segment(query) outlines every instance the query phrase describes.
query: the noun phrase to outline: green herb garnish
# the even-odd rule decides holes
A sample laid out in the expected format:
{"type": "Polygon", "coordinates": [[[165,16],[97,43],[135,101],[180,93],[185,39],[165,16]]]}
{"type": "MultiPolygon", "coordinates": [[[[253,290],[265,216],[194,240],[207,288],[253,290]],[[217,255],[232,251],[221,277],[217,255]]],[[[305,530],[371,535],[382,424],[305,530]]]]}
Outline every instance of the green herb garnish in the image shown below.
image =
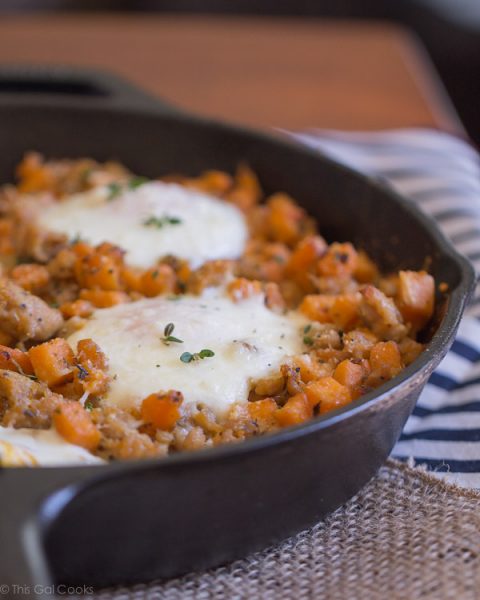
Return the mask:
{"type": "Polygon", "coordinates": [[[94,406],[92,401],[91,400],[87,400],[84,405],[84,408],[88,411],[89,411],[93,410],[94,406]]]}
{"type": "Polygon", "coordinates": [[[122,189],[122,185],[117,182],[112,182],[107,185],[108,193],[107,199],[108,201],[112,200],[117,197],[121,193],[122,189]]]}
{"type": "Polygon", "coordinates": [[[172,335],[173,332],[175,327],[173,323],[169,323],[165,326],[164,331],[164,337],[162,338],[162,342],[167,346],[171,343],[183,343],[183,340],[177,338],[172,335]]]}
{"type": "Polygon", "coordinates": [[[166,215],[159,217],[152,215],[143,221],[143,226],[155,227],[159,229],[167,225],[177,225],[182,223],[182,220],[178,217],[166,215]]]}
{"type": "Polygon", "coordinates": [[[131,178],[128,183],[128,188],[133,190],[143,185],[149,181],[148,178],[140,176],[136,176],[136,177],[131,178]]]}
{"type": "Polygon", "coordinates": [[[117,182],[112,182],[107,185],[108,193],[107,200],[109,201],[114,199],[119,196],[125,187],[131,190],[135,190],[140,186],[150,181],[147,178],[138,176],[140,177],[133,177],[125,184],[117,182]]]}
{"type": "Polygon", "coordinates": [[[303,341],[304,344],[309,346],[313,345],[314,341],[313,340],[310,336],[304,336],[303,341]]]}
{"type": "Polygon", "coordinates": [[[201,352],[195,353],[185,352],[180,356],[180,360],[185,363],[189,363],[195,361],[202,360],[206,358],[212,357],[216,354],[212,350],[208,349],[203,349],[199,351],[201,352]]]}

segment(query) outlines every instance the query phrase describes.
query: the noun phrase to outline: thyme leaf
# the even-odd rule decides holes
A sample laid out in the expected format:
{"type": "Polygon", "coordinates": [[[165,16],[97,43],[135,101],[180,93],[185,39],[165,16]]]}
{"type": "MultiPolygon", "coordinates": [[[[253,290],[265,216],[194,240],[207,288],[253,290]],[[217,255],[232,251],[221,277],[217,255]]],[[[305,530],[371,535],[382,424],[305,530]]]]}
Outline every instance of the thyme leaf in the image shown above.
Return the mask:
{"type": "Polygon", "coordinates": [[[160,229],[167,225],[177,225],[182,223],[182,220],[178,217],[174,216],[166,215],[159,217],[152,215],[143,221],[143,225],[149,227],[155,227],[160,229]]]}
{"type": "Polygon", "coordinates": [[[108,193],[107,199],[108,201],[112,200],[117,197],[121,193],[122,189],[122,185],[117,182],[112,182],[107,185],[108,193]]]}
{"type": "Polygon", "coordinates": [[[180,339],[173,336],[168,336],[162,339],[167,346],[170,342],[180,343],[183,343],[183,340],[180,339]]]}
{"type": "Polygon", "coordinates": [[[169,323],[165,326],[164,331],[164,336],[167,337],[171,335],[173,333],[175,326],[173,323],[169,323]]]}
{"type": "Polygon", "coordinates": [[[175,326],[173,323],[169,323],[165,326],[164,331],[164,337],[162,338],[162,342],[167,346],[171,343],[183,343],[183,340],[173,336],[172,334],[174,330],[175,326]]]}
{"type": "Polygon", "coordinates": [[[137,176],[139,177],[132,177],[126,184],[117,182],[112,182],[107,185],[108,192],[107,201],[110,201],[118,197],[125,188],[125,187],[131,190],[135,190],[140,186],[148,182],[148,178],[137,176]]]}
{"type": "Polygon", "coordinates": [[[216,354],[212,350],[208,349],[203,349],[196,353],[185,352],[180,356],[180,360],[185,363],[189,363],[195,361],[202,360],[206,358],[212,357],[216,354]]]}
{"type": "Polygon", "coordinates": [[[180,356],[180,360],[185,363],[189,363],[193,361],[194,359],[193,354],[192,354],[189,352],[185,352],[180,356]]]}
{"type": "Polygon", "coordinates": [[[148,178],[140,176],[136,176],[136,177],[131,178],[128,183],[128,188],[133,190],[143,185],[149,181],[148,178]]]}

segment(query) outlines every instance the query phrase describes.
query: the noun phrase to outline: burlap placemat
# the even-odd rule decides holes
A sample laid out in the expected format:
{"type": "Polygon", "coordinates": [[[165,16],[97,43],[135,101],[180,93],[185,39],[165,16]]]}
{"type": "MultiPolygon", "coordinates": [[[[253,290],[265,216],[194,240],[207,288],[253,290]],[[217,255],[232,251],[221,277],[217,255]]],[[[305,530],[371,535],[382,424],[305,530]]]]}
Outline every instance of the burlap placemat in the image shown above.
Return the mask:
{"type": "Polygon", "coordinates": [[[237,599],[294,600],[313,599],[369,600],[441,600],[445,599],[472,600],[480,598],[480,494],[447,484],[421,471],[390,460],[374,479],[355,497],[322,522],[279,545],[223,567],[200,573],[193,573],[178,579],[103,592],[94,596],[95,600],[138,600],[143,599],[186,600],[232,600],[237,599]]]}

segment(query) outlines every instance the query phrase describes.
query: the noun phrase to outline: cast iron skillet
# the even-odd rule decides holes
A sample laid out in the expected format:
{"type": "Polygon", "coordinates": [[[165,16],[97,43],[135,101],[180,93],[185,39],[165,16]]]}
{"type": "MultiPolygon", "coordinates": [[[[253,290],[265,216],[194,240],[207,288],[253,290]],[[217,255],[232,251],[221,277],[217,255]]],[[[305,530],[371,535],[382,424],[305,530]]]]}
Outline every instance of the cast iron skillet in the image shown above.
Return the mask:
{"type": "Polygon", "coordinates": [[[475,281],[471,265],[451,247],[435,226],[411,204],[377,181],[364,177],[308,149],[280,139],[185,114],[107,74],[56,68],[4,68],[0,73],[0,181],[11,181],[14,167],[26,150],[35,149],[50,157],[93,157],[100,160],[115,158],[125,163],[136,173],[152,177],[172,172],[195,174],[212,167],[232,171],[239,161],[247,161],[259,176],[266,191],[287,191],[318,219],[322,233],[330,240],[350,240],[367,250],[386,269],[421,268],[428,256],[435,279],[449,284],[448,301],[439,303],[439,327],[424,353],[398,377],[348,407],[279,433],[196,453],[185,453],[163,459],[119,463],[105,466],[0,470],[1,515],[0,526],[0,583],[29,585],[56,582],[102,586],[163,578],[224,563],[276,542],[314,523],[349,499],[373,476],[389,454],[428,377],[449,348],[475,281]]]}

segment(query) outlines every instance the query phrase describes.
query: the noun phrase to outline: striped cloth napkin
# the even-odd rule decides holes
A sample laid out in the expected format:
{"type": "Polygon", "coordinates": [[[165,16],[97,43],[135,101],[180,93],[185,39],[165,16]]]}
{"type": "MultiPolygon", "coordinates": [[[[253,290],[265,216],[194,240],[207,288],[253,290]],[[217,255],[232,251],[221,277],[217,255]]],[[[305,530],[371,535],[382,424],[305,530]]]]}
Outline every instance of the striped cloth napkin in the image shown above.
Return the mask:
{"type": "MultiPolygon", "coordinates": [[[[384,178],[398,191],[419,205],[422,210],[434,218],[459,251],[466,255],[480,272],[480,155],[465,142],[447,134],[432,130],[410,129],[373,133],[349,133],[314,130],[303,133],[288,133],[297,140],[363,172],[384,178]]],[[[430,378],[393,452],[393,456],[417,465],[423,465],[437,476],[465,487],[480,488],[480,291],[477,287],[477,292],[461,324],[457,338],[451,350],[430,378]]]]}

